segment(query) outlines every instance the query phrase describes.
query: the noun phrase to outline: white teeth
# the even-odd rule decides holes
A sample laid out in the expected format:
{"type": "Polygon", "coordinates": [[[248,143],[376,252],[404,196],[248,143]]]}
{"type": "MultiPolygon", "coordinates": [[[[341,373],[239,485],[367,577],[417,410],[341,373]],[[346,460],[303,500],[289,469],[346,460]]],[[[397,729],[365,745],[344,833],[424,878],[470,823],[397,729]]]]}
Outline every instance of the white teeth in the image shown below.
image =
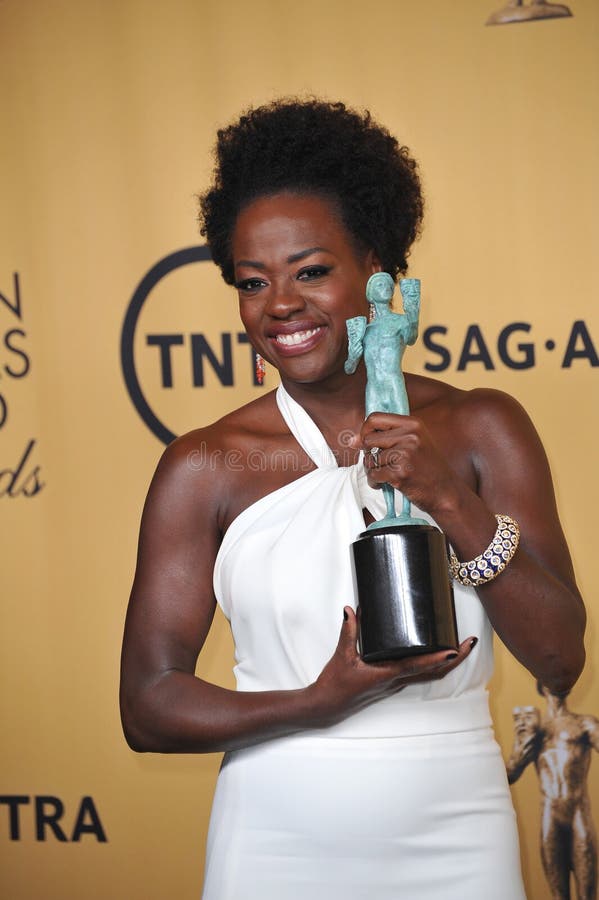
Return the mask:
{"type": "Polygon", "coordinates": [[[301,331],[290,334],[280,334],[276,335],[276,341],[285,345],[290,346],[302,343],[315,334],[320,328],[315,328],[305,331],[301,331]]]}

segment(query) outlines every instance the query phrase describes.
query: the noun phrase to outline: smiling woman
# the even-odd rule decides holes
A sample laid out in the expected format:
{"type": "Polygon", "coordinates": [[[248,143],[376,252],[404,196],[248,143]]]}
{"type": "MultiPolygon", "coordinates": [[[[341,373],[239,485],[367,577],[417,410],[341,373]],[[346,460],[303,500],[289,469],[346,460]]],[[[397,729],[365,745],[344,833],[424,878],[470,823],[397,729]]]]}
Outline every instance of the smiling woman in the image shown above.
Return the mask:
{"type": "Polygon", "coordinates": [[[372,250],[358,254],[332,203],[317,196],[283,193],[253,201],[239,215],[232,235],[232,247],[241,318],[253,346],[286,377],[287,373],[296,380],[323,381],[339,380],[347,347],[346,318],[365,312],[365,285],[368,277],[381,267],[372,250]]]}
{"type": "Polygon", "coordinates": [[[411,415],[372,412],[366,419],[364,362],[347,378],[347,319],[367,313],[366,282],[376,271],[404,272],[411,243],[420,229],[422,202],[415,161],[370,115],[315,101],[284,101],[251,111],[219,134],[214,185],[202,198],[202,227],[225,280],[237,288],[241,316],[252,345],[280,371],[280,388],[169,445],[158,467],[144,508],[138,559],[123,645],[121,707],[126,739],[139,752],[226,752],[211,813],[204,900],[356,900],[366,896],[420,900],[521,900],[524,896],[519,867],[517,833],[502,760],[491,729],[486,690],[492,670],[493,628],[523,665],[554,692],[571,688],[583,665],[584,612],[556,509],[544,450],[525,413],[510,397],[490,391],[463,392],[436,380],[405,374],[411,415]],[[369,665],[356,652],[357,621],[348,547],[368,522],[385,514],[381,484],[392,484],[417,507],[417,515],[443,528],[459,560],[476,559],[493,540],[497,513],[513,516],[522,528],[520,546],[500,575],[476,588],[458,579],[455,590],[460,649],[369,665]],[[229,620],[235,642],[237,691],[226,690],[193,675],[218,602],[229,620]],[[188,465],[200,450],[218,461],[216,469],[188,465]],[[258,447],[264,464],[258,470],[251,463],[258,447]],[[235,452],[236,467],[224,463],[235,452]]]}

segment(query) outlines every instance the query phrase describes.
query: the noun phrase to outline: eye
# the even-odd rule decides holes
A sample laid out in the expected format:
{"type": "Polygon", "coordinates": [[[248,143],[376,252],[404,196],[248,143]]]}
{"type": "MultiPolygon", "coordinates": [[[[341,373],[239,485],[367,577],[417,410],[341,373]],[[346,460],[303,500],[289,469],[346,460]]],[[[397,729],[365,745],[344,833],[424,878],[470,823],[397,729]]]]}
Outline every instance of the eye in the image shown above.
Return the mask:
{"type": "Polygon", "coordinates": [[[326,276],[331,270],[331,266],[317,265],[313,265],[302,268],[297,275],[297,280],[308,281],[317,280],[326,276]]]}
{"type": "Polygon", "coordinates": [[[238,291],[245,293],[255,293],[265,286],[266,286],[266,282],[259,278],[254,277],[245,279],[235,282],[235,286],[238,291]]]}

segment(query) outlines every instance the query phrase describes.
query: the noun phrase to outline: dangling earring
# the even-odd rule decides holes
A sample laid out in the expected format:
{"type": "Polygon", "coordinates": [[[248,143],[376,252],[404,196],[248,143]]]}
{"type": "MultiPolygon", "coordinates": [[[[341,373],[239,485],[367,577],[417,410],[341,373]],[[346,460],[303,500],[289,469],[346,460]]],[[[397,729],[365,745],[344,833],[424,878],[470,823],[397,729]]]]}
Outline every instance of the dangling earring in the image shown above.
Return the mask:
{"type": "Polygon", "coordinates": [[[254,351],[254,362],[255,384],[259,386],[262,386],[264,382],[265,372],[265,362],[262,356],[256,351],[254,351]]]}
{"type": "Polygon", "coordinates": [[[368,307],[368,321],[369,323],[373,321],[375,317],[376,313],[375,309],[375,305],[369,302],[368,307]]]}

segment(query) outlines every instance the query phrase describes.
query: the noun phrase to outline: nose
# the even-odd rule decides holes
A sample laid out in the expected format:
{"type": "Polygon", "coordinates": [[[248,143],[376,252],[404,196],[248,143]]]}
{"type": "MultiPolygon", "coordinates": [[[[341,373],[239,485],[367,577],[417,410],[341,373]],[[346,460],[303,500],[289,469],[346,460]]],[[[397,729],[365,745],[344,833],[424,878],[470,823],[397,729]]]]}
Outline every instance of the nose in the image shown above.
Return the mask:
{"type": "Polygon", "coordinates": [[[266,313],[274,318],[283,319],[287,318],[294,313],[300,311],[306,306],[300,289],[296,282],[290,279],[283,279],[285,280],[271,282],[268,298],[265,309],[266,313]]]}

